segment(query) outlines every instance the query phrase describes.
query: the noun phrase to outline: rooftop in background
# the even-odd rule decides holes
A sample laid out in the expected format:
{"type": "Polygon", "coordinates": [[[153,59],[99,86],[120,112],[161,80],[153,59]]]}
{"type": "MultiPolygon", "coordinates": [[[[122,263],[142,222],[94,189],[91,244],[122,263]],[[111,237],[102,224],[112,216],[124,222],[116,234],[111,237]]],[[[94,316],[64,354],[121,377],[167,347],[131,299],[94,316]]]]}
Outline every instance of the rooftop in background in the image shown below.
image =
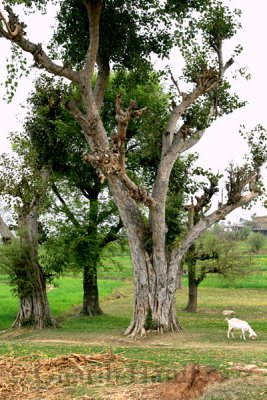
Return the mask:
{"type": "Polygon", "coordinates": [[[261,233],[265,235],[267,235],[267,215],[263,216],[260,216],[254,217],[249,221],[245,220],[239,223],[233,224],[222,224],[222,225],[225,230],[229,230],[228,229],[233,231],[240,230],[245,227],[249,227],[251,231],[257,233],[261,233]]]}

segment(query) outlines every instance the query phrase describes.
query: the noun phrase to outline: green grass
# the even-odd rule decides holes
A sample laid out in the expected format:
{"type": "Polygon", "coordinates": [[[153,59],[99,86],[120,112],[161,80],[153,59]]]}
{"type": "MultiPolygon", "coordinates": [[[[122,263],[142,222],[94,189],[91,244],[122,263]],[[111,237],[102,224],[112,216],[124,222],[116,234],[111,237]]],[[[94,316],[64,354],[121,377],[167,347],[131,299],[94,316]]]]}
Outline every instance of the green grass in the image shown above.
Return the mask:
{"type": "MultiPolygon", "coordinates": [[[[267,320],[266,316],[267,302],[267,282],[266,267],[267,255],[262,253],[253,255],[253,273],[234,280],[224,280],[212,274],[199,286],[198,313],[187,313],[183,311],[187,303],[188,292],[186,277],[184,277],[184,289],[177,291],[176,297],[178,318],[184,329],[182,333],[169,333],[162,336],[152,332],[147,339],[133,341],[122,334],[132,318],[133,283],[131,273],[131,263],[128,257],[117,257],[116,267],[109,265],[109,269],[99,270],[99,279],[100,302],[105,315],[92,318],[76,316],[82,301],[82,276],[63,276],[56,284],[56,288],[48,293],[51,309],[60,322],[60,328],[40,330],[26,329],[8,331],[0,335],[0,355],[20,357],[26,356],[37,360],[43,358],[60,356],[71,353],[90,354],[112,352],[126,357],[124,374],[119,377],[118,385],[122,385],[129,376],[130,371],[145,368],[146,364],[156,372],[148,378],[155,383],[170,371],[175,371],[190,363],[198,363],[218,368],[226,375],[232,374],[235,379],[238,373],[234,374],[228,370],[231,363],[249,364],[254,363],[260,366],[267,362],[267,320]],[[227,308],[234,309],[238,318],[248,320],[258,335],[257,340],[244,342],[237,337],[233,341],[226,338],[227,325],[221,311],[227,308]],[[118,299],[110,294],[119,290],[123,297],[118,299]],[[125,269],[120,269],[123,260],[125,269]]],[[[6,276],[0,275],[0,330],[9,328],[17,312],[17,299],[11,294],[6,276]]],[[[206,396],[204,400],[234,399],[252,399],[253,385],[249,380],[241,381],[247,391],[247,397],[242,397],[244,390],[239,388],[239,381],[235,380],[232,386],[236,397],[231,397],[230,387],[225,383],[222,389],[215,389],[206,396]]],[[[78,398],[93,393],[97,387],[89,388],[85,385],[70,388],[72,398],[78,398]]],[[[264,398],[267,379],[262,378],[254,391],[260,398],[264,398]]]]}
{"type": "MultiPolygon", "coordinates": [[[[79,307],[82,303],[83,292],[82,281],[82,276],[64,276],[55,282],[55,288],[47,293],[52,312],[57,317],[59,317],[63,314],[70,311],[75,307],[79,307]]],[[[5,275],[0,275],[0,330],[6,329],[12,325],[12,323],[15,319],[18,308],[18,300],[12,292],[8,282],[8,277],[5,275]]],[[[98,283],[100,299],[112,293],[117,288],[123,285],[122,280],[107,280],[99,279],[98,283]]]]}
{"type": "MultiPolygon", "coordinates": [[[[206,277],[204,281],[200,285],[201,287],[220,288],[250,288],[267,289],[267,273],[261,273],[256,274],[250,274],[246,276],[233,278],[223,278],[214,274],[206,277]]],[[[184,285],[187,286],[187,279],[184,280],[184,285]]]]}

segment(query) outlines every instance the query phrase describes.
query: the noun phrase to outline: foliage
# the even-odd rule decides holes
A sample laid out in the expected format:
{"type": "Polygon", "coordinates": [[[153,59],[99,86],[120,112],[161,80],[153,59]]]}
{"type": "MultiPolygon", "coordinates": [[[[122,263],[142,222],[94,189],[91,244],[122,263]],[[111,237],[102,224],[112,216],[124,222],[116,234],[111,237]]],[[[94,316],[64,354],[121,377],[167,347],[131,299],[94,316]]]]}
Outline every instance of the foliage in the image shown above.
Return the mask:
{"type": "Polygon", "coordinates": [[[250,228],[247,226],[242,226],[241,229],[240,229],[235,232],[235,236],[237,240],[241,240],[243,241],[247,239],[250,233],[250,228]]]}
{"type": "MultiPolygon", "coordinates": [[[[194,1],[188,2],[182,1],[176,2],[175,6],[171,5],[171,1],[163,2],[156,0],[138,0],[134,2],[129,0],[125,1],[121,0],[109,0],[104,2],[100,25],[101,33],[99,54],[103,59],[107,59],[113,63],[115,69],[119,67],[125,68],[129,70],[143,70],[149,63],[149,56],[152,52],[161,57],[168,56],[170,50],[174,42],[174,38],[172,32],[172,21],[181,17],[188,11],[198,7],[199,1],[194,1]]],[[[89,43],[87,14],[83,2],[78,2],[75,0],[69,0],[61,3],[61,7],[57,17],[58,21],[58,26],[53,38],[51,46],[58,59],[58,47],[66,65],[76,66],[80,66],[84,64],[85,56],[89,43]]]]}
{"type": "MultiPolygon", "coordinates": [[[[262,193],[262,183],[260,179],[260,169],[267,159],[264,147],[267,137],[263,129],[258,129],[259,139],[255,146],[252,139],[253,131],[247,137],[251,150],[251,155],[242,166],[231,165],[227,171],[226,195],[215,211],[208,213],[213,195],[218,192],[220,174],[206,173],[206,184],[202,185],[203,193],[199,195],[193,192],[191,204],[186,206],[190,219],[188,232],[185,236],[182,205],[189,192],[187,185],[188,171],[184,171],[180,163],[188,165],[180,156],[198,143],[205,131],[215,119],[231,112],[245,104],[232,92],[226,73],[242,50],[239,45],[233,50],[233,54],[224,61],[222,50],[223,42],[232,38],[240,27],[238,20],[240,13],[237,9],[232,10],[221,1],[160,2],[156,0],[131,2],[118,0],[92,0],[83,4],[79,1],[69,0],[60,4],[57,27],[50,50],[55,58],[64,60],[60,67],[51,60],[39,45],[32,44],[23,36],[10,35],[0,26],[1,35],[32,54],[35,61],[48,72],[71,81],[67,93],[60,87],[55,109],[53,110],[54,100],[40,114],[50,116],[50,111],[57,111],[66,107],[80,126],[88,145],[84,159],[95,167],[100,179],[93,201],[97,199],[102,184],[106,179],[115,198],[128,236],[133,258],[136,283],[134,320],[125,333],[132,335],[145,334],[144,323],[147,311],[150,308],[160,330],[180,330],[174,311],[174,285],[180,260],[204,230],[238,207],[248,203],[262,193]],[[146,107],[140,108],[135,101],[124,103],[123,93],[116,97],[116,122],[111,123],[103,111],[103,101],[111,82],[110,68],[137,77],[133,82],[136,89],[140,84],[140,76],[151,73],[149,57],[153,53],[161,57],[168,56],[173,45],[177,45],[184,61],[179,82],[171,75],[174,90],[165,99],[163,110],[159,107],[157,111],[159,123],[144,129],[140,117],[148,111],[146,107]],[[148,168],[140,168],[144,137],[150,136],[152,152],[148,149],[148,168]],[[163,303],[161,293],[164,288],[171,301],[163,303]],[[177,188],[170,181],[175,173],[177,167],[177,188]],[[143,273],[149,285],[139,285],[143,273]],[[142,244],[147,241],[147,237],[153,238],[145,249],[142,244]],[[140,170],[130,168],[135,163],[140,170]],[[179,218],[179,223],[172,222],[179,218]]],[[[199,263],[207,261],[208,271],[200,265],[200,278],[207,273],[219,271],[219,265],[224,276],[234,263],[228,263],[229,247],[221,248],[221,258],[217,251],[209,250],[206,243],[205,253],[200,253],[199,263]]],[[[78,256],[82,258],[87,241],[80,237],[73,246],[78,256]]],[[[92,207],[91,194],[85,184],[80,190],[91,201],[90,212],[97,216],[97,206],[92,207]]],[[[87,228],[93,235],[92,240],[95,245],[97,220],[92,218],[87,228]]],[[[60,121],[52,122],[48,130],[54,126],[59,137],[63,130],[60,121]]],[[[163,91],[159,86],[155,98],[161,98],[163,91]]],[[[63,169],[68,163],[68,156],[64,156],[63,169]]],[[[195,170],[195,175],[200,176],[200,170],[195,170]]],[[[14,16],[11,11],[7,11],[10,17],[14,16]]],[[[93,189],[98,185],[94,180],[93,189]]]]}
{"type": "Polygon", "coordinates": [[[257,252],[264,247],[266,240],[265,236],[263,234],[259,233],[253,233],[249,235],[248,240],[250,248],[251,251],[256,253],[257,252]]]}
{"type": "Polygon", "coordinates": [[[27,61],[24,55],[22,50],[17,47],[13,46],[11,49],[11,57],[9,61],[6,65],[7,73],[7,78],[5,82],[5,86],[6,92],[4,98],[9,104],[15,95],[18,84],[18,80],[24,76],[26,76],[29,74],[29,70],[27,67],[27,61]]]}
{"type": "Polygon", "coordinates": [[[232,228],[230,224],[227,229],[223,225],[216,223],[211,229],[211,230],[215,236],[219,239],[221,238],[219,237],[225,237],[230,240],[234,240],[236,241],[240,240],[245,241],[248,237],[251,231],[251,230],[250,226],[249,226],[244,223],[244,226],[236,228],[234,225],[232,228]]]}
{"type": "Polygon", "coordinates": [[[0,269],[1,273],[6,273],[9,277],[9,281],[12,288],[13,293],[21,297],[31,294],[34,289],[34,277],[29,277],[27,273],[27,268],[25,267],[28,261],[27,252],[25,248],[21,246],[21,244],[18,239],[14,239],[9,243],[5,245],[0,245],[0,269]]]}
{"type": "Polygon", "coordinates": [[[196,242],[194,253],[190,252],[186,259],[187,264],[193,261],[196,262],[196,279],[198,283],[202,282],[207,274],[217,274],[223,276],[224,278],[232,276],[230,277],[242,276],[250,271],[248,267],[249,265],[249,260],[242,257],[238,248],[237,243],[233,242],[228,236],[227,234],[222,234],[218,237],[210,230],[200,237],[196,242]]]}

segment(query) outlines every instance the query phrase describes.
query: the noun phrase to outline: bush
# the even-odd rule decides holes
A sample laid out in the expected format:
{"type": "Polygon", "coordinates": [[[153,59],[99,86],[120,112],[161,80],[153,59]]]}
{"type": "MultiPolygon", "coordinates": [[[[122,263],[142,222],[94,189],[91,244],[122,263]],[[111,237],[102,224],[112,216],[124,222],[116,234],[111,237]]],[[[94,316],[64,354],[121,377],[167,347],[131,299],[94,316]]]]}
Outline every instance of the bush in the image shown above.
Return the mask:
{"type": "Polygon", "coordinates": [[[251,251],[255,253],[257,252],[264,247],[266,240],[265,236],[263,234],[259,233],[253,233],[249,235],[248,239],[248,243],[251,251]]]}

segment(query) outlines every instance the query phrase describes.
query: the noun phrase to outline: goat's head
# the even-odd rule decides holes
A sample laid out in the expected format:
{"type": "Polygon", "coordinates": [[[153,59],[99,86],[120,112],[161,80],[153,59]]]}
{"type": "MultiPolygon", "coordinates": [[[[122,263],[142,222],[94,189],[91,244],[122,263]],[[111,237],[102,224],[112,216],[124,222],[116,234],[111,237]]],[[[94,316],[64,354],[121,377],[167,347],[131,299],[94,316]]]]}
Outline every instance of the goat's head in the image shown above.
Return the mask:
{"type": "Polygon", "coordinates": [[[253,331],[250,331],[249,334],[249,338],[252,338],[250,339],[255,340],[257,338],[257,334],[253,331]]]}

